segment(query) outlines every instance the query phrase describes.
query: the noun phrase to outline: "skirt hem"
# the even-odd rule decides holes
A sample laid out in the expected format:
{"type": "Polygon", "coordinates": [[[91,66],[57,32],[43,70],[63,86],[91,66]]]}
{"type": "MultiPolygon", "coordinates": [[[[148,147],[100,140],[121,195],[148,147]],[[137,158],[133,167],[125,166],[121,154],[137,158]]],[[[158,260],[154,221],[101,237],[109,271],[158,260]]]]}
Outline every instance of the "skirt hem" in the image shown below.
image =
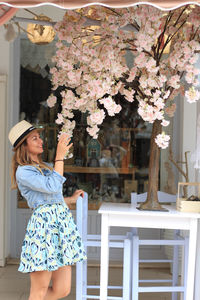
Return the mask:
{"type": "Polygon", "coordinates": [[[76,263],[81,262],[85,260],[87,260],[87,258],[84,258],[80,259],[76,261],[71,262],[56,266],[55,266],[52,268],[39,268],[29,271],[28,270],[26,271],[20,270],[20,266],[18,269],[18,271],[25,274],[26,273],[30,273],[38,271],[49,271],[49,272],[58,270],[60,267],[69,266],[75,265],[76,263]]]}

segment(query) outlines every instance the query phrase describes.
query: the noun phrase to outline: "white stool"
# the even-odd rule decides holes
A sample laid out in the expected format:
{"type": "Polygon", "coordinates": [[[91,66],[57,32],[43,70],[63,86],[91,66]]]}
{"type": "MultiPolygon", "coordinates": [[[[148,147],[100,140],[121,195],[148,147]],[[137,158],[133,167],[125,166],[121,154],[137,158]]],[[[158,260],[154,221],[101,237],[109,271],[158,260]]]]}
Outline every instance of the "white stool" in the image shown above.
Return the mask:
{"type": "MultiPolygon", "coordinates": [[[[116,248],[124,248],[123,261],[123,286],[108,286],[108,289],[123,289],[122,297],[117,297],[111,296],[106,299],[119,300],[131,300],[131,235],[129,232],[126,236],[110,235],[109,238],[109,247],[116,248]]],[[[87,247],[101,247],[101,235],[92,235],[87,233],[88,204],[88,197],[87,193],[84,193],[84,198],[80,197],[77,201],[76,208],[76,223],[84,244],[86,252],[87,254],[87,247]]],[[[101,296],[89,295],[88,293],[88,289],[99,289],[101,285],[87,285],[87,261],[83,261],[76,264],[76,300],[89,299],[99,299],[101,296]]]]}
{"type": "MultiPolygon", "coordinates": [[[[189,238],[180,236],[180,232],[177,230],[174,231],[174,240],[163,240],[159,239],[155,240],[141,240],[136,229],[133,230],[132,247],[132,300],[138,300],[138,294],[144,292],[172,292],[172,300],[177,300],[177,292],[182,292],[185,300],[185,290],[187,274],[187,266],[188,248],[189,238]],[[149,280],[139,280],[139,262],[154,263],[158,263],[167,262],[172,263],[172,279],[163,280],[159,279],[149,280]],[[169,245],[173,246],[173,259],[159,260],[139,260],[139,245],[169,245]],[[183,274],[181,286],[178,286],[178,270],[179,246],[184,247],[184,262],[182,265],[182,274],[183,274]],[[171,286],[156,286],[140,287],[138,283],[145,283],[164,283],[168,282],[171,283],[171,286]]],[[[168,203],[172,203],[176,202],[176,195],[172,195],[162,192],[158,192],[158,198],[159,202],[168,203]]],[[[131,200],[132,204],[136,205],[138,203],[144,202],[146,199],[147,193],[141,194],[131,193],[131,200]]]]}

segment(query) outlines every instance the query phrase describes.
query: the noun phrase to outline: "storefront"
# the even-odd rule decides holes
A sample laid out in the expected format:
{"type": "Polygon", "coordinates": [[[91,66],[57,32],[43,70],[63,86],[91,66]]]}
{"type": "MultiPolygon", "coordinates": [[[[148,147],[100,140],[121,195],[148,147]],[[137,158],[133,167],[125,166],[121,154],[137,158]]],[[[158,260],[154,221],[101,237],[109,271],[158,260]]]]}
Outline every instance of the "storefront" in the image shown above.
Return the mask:
{"type": "MultiPolygon", "coordinates": [[[[19,255],[25,228],[31,213],[25,202],[16,191],[11,191],[9,173],[12,151],[7,139],[9,129],[20,119],[25,119],[43,128],[42,133],[45,145],[44,160],[50,162],[54,159],[56,139],[58,128],[54,122],[56,114],[59,110],[59,105],[51,109],[47,107],[45,100],[50,92],[49,69],[51,65],[51,57],[54,51],[54,43],[44,46],[35,45],[30,43],[25,34],[21,34],[14,42],[8,43],[4,38],[5,31],[4,27],[0,25],[0,99],[1,107],[0,114],[1,146],[1,195],[0,202],[1,207],[0,218],[0,264],[4,265],[6,257],[17,258],[19,255]]],[[[150,140],[151,127],[142,122],[137,115],[137,108],[124,102],[123,111],[116,119],[108,118],[102,127],[98,140],[92,140],[85,131],[86,117],[80,114],[76,115],[77,126],[73,140],[73,158],[65,163],[65,174],[68,180],[64,188],[65,196],[70,195],[78,186],[89,193],[89,223],[90,231],[96,233],[100,231],[100,219],[97,213],[101,201],[118,202],[130,202],[130,192],[136,192],[140,193],[146,191],[148,176],[148,162],[149,156],[148,152],[150,140]]],[[[200,111],[199,104],[189,104],[178,99],[177,102],[179,106],[169,132],[173,136],[172,149],[177,160],[184,161],[184,153],[188,151],[193,152],[196,146],[197,115],[200,111]]],[[[61,19],[64,13],[63,9],[50,6],[45,6],[31,9],[38,14],[43,13],[56,21],[61,19]]],[[[170,174],[164,166],[169,154],[168,149],[161,152],[160,190],[165,190],[170,174]]],[[[198,176],[190,162],[189,165],[190,181],[198,181],[198,176]]],[[[24,17],[30,17],[29,13],[20,8],[15,16],[24,17]]],[[[176,184],[178,180],[178,172],[174,167],[173,171],[176,184]]],[[[95,259],[97,253],[91,252],[91,259],[95,259]]],[[[113,259],[117,259],[117,254],[113,253],[113,259]]],[[[131,62],[127,56],[127,64],[131,62]]]]}

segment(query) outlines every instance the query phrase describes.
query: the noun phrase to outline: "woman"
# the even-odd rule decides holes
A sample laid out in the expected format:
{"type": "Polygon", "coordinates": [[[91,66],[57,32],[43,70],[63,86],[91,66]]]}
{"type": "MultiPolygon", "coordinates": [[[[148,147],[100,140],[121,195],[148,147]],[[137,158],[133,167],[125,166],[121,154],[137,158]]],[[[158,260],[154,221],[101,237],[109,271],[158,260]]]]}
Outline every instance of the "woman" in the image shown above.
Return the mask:
{"type": "Polygon", "coordinates": [[[71,197],[63,198],[62,191],[62,185],[66,179],[63,177],[64,157],[72,145],[68,136],[64,133],[60,138],[57,147],[54,169],[42,161],[41,156],[43,149],[43,142],[36,128],[24,120],[15,125],[10,131],[9,135],[9,139],[13,147],[14,154],[12,161],[12,187],[18,187],[22,195],[27,201],[29,207],[33,209],[33,213],[28,223],[26,232],[22,248],[19,271],[25,273],[30,273],[31,286],[30,291],[29,300],[56,300],[66,296],[70,293],[71,285],[71,265],[79,261],[86,259],[86,256],[81,239],[71,213],[67,204],[75,203],[78,197],[83,195],[83,190],[77,190],[71,197]],[[52,286],[49,285],[52,279],[52,286]]]}

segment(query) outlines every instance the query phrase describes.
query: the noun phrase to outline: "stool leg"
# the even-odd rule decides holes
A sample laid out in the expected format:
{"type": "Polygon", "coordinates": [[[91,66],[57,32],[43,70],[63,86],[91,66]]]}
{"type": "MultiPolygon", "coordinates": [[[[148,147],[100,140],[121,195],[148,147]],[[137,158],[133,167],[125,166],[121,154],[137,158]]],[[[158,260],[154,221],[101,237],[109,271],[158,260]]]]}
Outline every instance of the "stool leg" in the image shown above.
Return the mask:
{"type": "Polygon", "coordinates": [[[123,300],[130,300],[130,296],[131,278],[131,243],[130,239],[125,239],[124,242],[124,248],[123,265],[123,300]]]}
{"type": "MultiPolygon", "coordinates": [[[[172,275],[172,284],[173,286],[177,286],[178,284],[178,274],[179,258],[179,254],[178,256],[179,249],[178,245],[175,245],[173,248],[173,258],[172,275]]],[[[176,292],[173,292],[172,295],[172,300],[177,300],[177,298],[178,296],[176,292]]]]}
{"type": "MultiPolygon", "coordinates": [[[[86,252],[87,254],[87,227],[88,207],[88,200],[87,195],[85,192],[84,197],[85,198],[79,197],[77,200],[76,222],[76,224],[84,244],[86,252]]],[[[82,297],[87,294],[87,260],[80,262],[79,261],[76,265],[76,300],[80,300],[84,298],[82,297]]]]}
{"type": "Polygon", "coordinates": [[[137,236],[133,236],[132,241],[132,300],[138,300],[138,296],[139,278],[139,237],[137,236]]]}
{"type": "Polygon", "coordinates": [[[186,285],[187,281],[188,265],[188,260],[189,244],[189,237],[185,237],[185,241],[184,254],[184,270],[182,270],[183,275],[182,280],[182,285],[184,285],[184,295],[183,299],[186,300],[186,285]]]}
{"type": "Polygon", "coordinates": [[[83,284],[82,293],[82,298],[83,296],[83,295],[87,295],[87,262],[86,259],[83,263],[83,284]]]}
{"type": "Polygon", "coordinates": [[[76,300],[80,300],[83,299],[83,295],[86,295],[87,291],[87,260],[76,263],[76,300]]]}

